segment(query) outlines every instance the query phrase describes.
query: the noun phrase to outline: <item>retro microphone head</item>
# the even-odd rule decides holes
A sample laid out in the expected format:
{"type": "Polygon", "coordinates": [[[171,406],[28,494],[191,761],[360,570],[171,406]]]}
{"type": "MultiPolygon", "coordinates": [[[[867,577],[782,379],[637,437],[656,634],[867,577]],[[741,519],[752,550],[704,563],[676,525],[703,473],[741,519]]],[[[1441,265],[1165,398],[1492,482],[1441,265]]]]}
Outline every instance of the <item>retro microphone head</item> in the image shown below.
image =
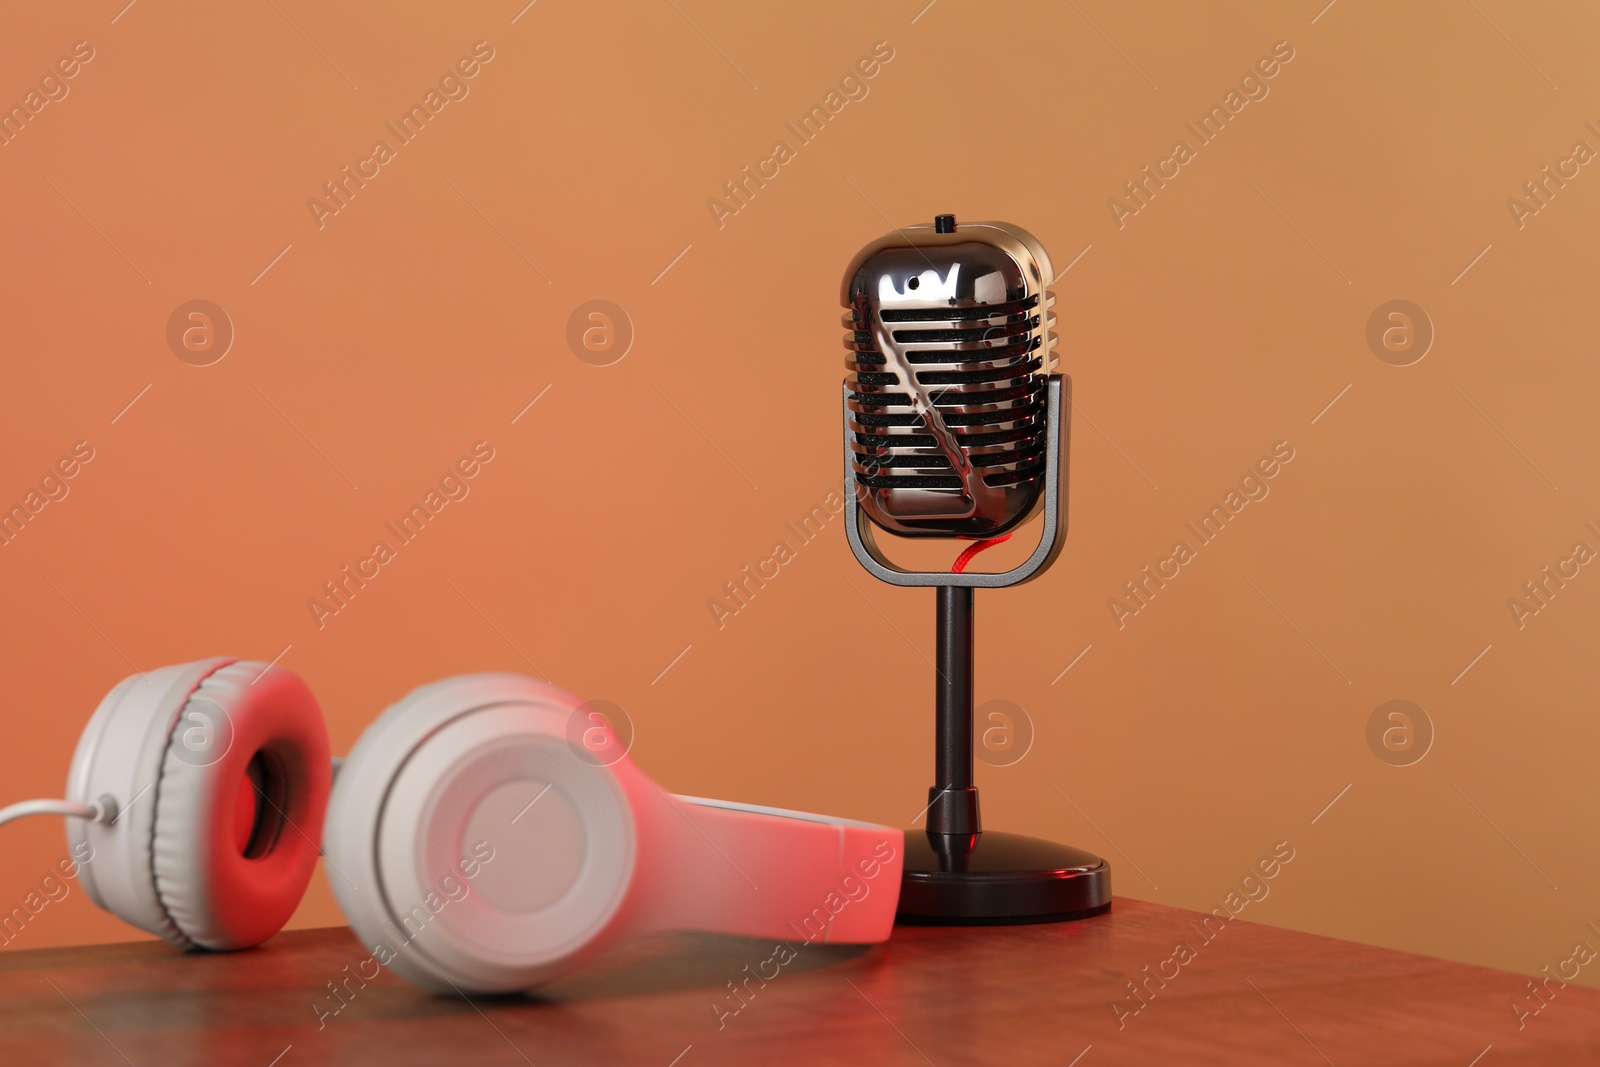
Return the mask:
{"type": "Polygon", "coordinates": [[[845,273],[841,292],[847,358],[852,459],[866,514],[882,529],[901,536],[993,538],[1029,519],[1040,504],[1046,461],[1045,375],[1055,372],[1050,258],[1038,240],[1017,225],[995,222],[957,224],[953,215],[939,215],[933,225],[906,226],[871,243],[855,255],[845,273]]]}

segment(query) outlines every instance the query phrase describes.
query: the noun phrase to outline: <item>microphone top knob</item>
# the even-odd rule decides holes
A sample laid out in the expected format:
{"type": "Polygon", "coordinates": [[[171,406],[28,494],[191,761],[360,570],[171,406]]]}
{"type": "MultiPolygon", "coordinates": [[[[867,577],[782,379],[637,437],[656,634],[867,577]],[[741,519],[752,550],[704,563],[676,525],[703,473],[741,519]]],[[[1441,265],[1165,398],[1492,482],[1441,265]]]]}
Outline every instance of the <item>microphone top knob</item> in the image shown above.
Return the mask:
{"type": "Polygon", "coordinates": [[[936,216],[934,222],[935,232],[939,234],[948,234],[956,232],[956,220],[954,214],[942,214],[936,216]]]}

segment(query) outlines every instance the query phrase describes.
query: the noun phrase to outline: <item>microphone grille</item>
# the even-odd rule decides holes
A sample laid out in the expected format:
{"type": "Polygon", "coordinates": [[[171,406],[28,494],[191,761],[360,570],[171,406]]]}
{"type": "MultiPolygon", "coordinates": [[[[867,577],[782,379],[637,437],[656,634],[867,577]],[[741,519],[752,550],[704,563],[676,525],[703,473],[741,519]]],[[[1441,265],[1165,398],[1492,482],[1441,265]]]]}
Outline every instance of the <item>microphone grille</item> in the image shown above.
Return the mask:
{"type": "Polygon", "coordinates": [[[1049,259],[1037,241],[1020,228],[994,223],[956,225],[942,216],[935,227],[908,227],[878,241],[859,252],[844,280],[847,403],[852,459],[867,515],[888,531],[913,536],[993,537],[1025,520],[1038,504],[1046,459],[1045,375],[1055,371],[1055,321],[1049,259]]]}

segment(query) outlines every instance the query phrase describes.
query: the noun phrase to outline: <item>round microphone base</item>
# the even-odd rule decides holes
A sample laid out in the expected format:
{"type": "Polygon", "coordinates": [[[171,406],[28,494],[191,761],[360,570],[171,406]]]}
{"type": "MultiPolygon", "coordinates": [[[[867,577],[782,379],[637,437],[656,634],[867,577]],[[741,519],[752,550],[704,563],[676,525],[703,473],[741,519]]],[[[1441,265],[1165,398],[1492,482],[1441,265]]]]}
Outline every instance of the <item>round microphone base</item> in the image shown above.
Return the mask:
{"type": "Polygon", "coordinates": [[[993,831],[961,836],[909,830],[905,833],[904,872],[895,922],[906,925],[1004,925],[1069,921],[1103,914],[1111,908],[1110,869],[1104,859],[1077,848],[1022,835],[993,831]]]}

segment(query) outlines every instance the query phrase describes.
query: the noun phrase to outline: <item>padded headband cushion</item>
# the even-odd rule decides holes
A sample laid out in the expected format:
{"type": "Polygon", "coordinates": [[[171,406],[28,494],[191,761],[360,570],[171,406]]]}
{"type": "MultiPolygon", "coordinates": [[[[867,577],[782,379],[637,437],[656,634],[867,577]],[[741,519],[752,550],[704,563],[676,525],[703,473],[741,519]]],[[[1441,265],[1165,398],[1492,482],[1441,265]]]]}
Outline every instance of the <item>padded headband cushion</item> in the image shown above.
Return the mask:
{"type": "Polygon", "coordinates": [[[157,784],[151,867],[161,908],[183,936],[184,947],[230,950],[257,945],[277,932],[294,912],[314,872],[331,781],[331,766],[324,718],[309,688],[294,672],[243,661],[211,673],[187,700],[173,727],[157,784]]]}

